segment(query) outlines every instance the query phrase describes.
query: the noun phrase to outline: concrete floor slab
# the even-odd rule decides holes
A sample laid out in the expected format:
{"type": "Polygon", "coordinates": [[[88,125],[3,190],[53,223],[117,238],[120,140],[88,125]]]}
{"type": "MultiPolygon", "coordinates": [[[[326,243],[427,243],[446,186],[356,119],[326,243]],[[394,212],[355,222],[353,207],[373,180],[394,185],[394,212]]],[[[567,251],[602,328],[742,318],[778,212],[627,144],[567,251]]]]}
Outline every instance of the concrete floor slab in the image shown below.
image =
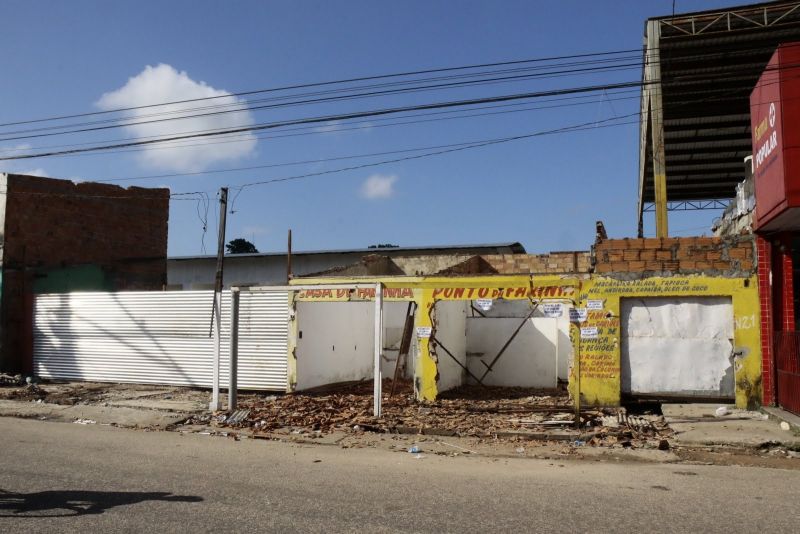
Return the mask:
{"type": "Polygon", "coordinates": [[[800,432],[800,416],[777,407],[762,407],[762,411],[766,413],[772,419],[774,419],[780,422],[784,422],[788,423],[795,433],[800,432]]]}
{"type": "Polygon", "coordinates": [[[167,411],[186,412],[200,412],[207,409],[207,403],[203,403],[198,401],[186,400],[164,399],[150,399],[140,398],[138,399],[130,399],[106,402],[110,406],[136,408],[167,411]]]}
{"type": "Polygon", "coordinates": [[[111,424],[122,427],[162,429],[186,419],[189,414],[170,412],[162,412],[154,410],[145,410],[122,407],[111,407],[92,405],[77,405],[73,406],[21,401],[0,400],[0,416],[42,419],[60,422],[90,421],[96,424],[111,424]]]}
{"type": "Polygon", "coordinates": [[[729,414],[721,417],[715,416],[715,411],[722,405],[716,404],[663,404],[662,410],[665,420],[675,433],[672,439],[677,445],[719,445],[755,447],[768,443],[779,443],[786,446],[800,446],[800,438],[789,431],[782,430],[776,421],[765,420],[754,412],[738,410],[728,406],[729,414]]]}

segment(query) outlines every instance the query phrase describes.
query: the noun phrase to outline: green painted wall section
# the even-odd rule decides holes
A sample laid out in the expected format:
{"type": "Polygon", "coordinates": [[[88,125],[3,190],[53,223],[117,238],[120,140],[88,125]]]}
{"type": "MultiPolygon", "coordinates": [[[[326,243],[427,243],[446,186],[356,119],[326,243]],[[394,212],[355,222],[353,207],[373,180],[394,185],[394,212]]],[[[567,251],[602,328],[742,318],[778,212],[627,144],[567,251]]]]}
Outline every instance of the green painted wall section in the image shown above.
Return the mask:
{"type": "Polygon", "coordinates": [[[82,265],[48,270],[36,274],[33,286],[34,293],[59,293],[75,291],[113,291],[113,284],[107,277],[105,272],[99,267],[94,265],[82,265]]]}

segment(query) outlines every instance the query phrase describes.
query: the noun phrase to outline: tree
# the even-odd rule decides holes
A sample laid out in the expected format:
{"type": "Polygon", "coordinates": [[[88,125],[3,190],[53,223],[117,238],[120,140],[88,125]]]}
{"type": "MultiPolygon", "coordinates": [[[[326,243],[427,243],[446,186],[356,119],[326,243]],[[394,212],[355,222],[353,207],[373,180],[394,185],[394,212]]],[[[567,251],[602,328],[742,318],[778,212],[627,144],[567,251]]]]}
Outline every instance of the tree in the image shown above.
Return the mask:
{"type": "Polygon", "coordinates": [[[384,244],[379,244],[369,245],[368,248],[373,249],[394,248],[399,248],[399,245],[388,243],[382,243],[384,244]]]}
{"type": "Polygon", "coordinates": [[[226,245],[227,253],[230,254],[236,254],[257,253],[259,252],[254,244],[247,240],[242,238],[237,238],[232,240],[226,245]]]}

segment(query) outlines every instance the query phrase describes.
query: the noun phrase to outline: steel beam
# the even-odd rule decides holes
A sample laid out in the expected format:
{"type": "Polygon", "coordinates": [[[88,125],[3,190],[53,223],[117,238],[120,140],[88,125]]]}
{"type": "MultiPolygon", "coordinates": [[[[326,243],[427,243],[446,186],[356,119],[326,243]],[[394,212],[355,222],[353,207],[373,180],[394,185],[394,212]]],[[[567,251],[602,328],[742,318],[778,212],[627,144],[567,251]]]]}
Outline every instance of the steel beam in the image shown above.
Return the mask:
{"type": "Polygon", "coordinates": [[[229,371],[228,400],[228,410],[231,412],[237,408],[238,378],[238,357],[239,335],[239,314],[240,292],[239,288],[233,287],[231,291],[230,340],[229,371]]]}
{"type": "Polygon", "coordinates": [[[656,237],[668,237],[667,195],[663,114],[659,42],[660,28],[658,21],[650,20],[647,24],[647,50],[645,64],[645,68],[648,74],[647,78],[655,83],[647,84],[650,90],[649,103],[652,145],[653,174],[654,184],[656,237]]]}
{"type": "Polygon", "coordinates": [[[383,337],[383,284],[377,283],[375,287],[375,303],[374,346],[374,415],[377,419],[381,417],[382,391],[381,357],[382,353],[383,337]]]}
{"type": "MultiPolygon", "coordinates": [[[[730,203],[730,199],[713,199],[709,200],[700,200],[672,201],[667,203],[667,211],[684,211],[707,210],[719,210],[726,209],[730,203]]],[[[644,208],[644,212],[654,212],[656,208],[654,203],[645,203],[644,208]]]]}

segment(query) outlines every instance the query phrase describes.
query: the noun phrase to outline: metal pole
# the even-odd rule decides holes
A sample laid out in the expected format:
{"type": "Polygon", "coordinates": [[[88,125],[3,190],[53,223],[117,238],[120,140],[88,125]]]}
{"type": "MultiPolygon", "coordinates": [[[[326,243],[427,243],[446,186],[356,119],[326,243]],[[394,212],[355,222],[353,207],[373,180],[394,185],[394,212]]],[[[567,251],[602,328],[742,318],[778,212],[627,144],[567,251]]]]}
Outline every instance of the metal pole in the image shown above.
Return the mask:
{"type": "Polygon", "coordinates": [[[228,188],[224,187],[220,189],[220,213],[218,239],[217,264],[215,279],[214,298],[214,303],[212,313],[212,323],[214,351],[213,355],[212,384],[212,399],[210,405],[210,411],[217,411],[221,409],[221,405],[219,396],[220,380],[220,351],[221,333],[220,329],[221,313],[221,293],[223,285],[223,271],[227,206],[228,188]]]}
{"type": "Polygon", "coordinates": [[[220,352],[221,334],[220,330],[221,314],[221,292],[215,292],[214,296],[213,315],[213,335],[212,390],[212,398],[209,409],[212,411],[217,411],[221,410],[220,393],[220,352]]]}
{"type": "MultiPolygon", "coordinates": [[[[216,300],[216,294],[222,291],[223,283],[223,272],[224,258],[226,223],[227,206],[228,188],[224,187],[220,189],[220,213],[218,233],[218,238],[217,259],[214,288],[216,300]]],[[[214,323],[214,314],[212,313],[209,336],[214,323]]]]}
{"type": "Polygon", "coordinates": [[[651,93],[649,100],[650,104],[654,190],[654,200],[656,215],[656,237],[663,238],[668,236],[667,195],[663,113],[660,54],[660,30],[659,21],[653,20],[647,22],[647,56],[645,69],[648,69],[652,83],[650,87],[651,93]]]}
{"type": "Polygon", "coordinates": [[[228,408],[231,412],[236,409],[237,405],[238,356],[239,326],[239,312],[240,292],[239,288],[231,288],[230,345],[229,374],[228,401],[228,408]]]}
{"type": "Polygon", "coordinates": [[[576,379],[577,385],[575,399],[575,424],[576,428],[580,428],[581,396],[581,346],[580,323],[577,323],[576,328],[576,341],[575,345],[576,349],[575,365],[576,367],[576,379]]]}
{"type": "Polygon", "coordinates": [[[292,276],[292,231],[290,228],[288,231],[287,254],[287,283],[291,282],[292,276]]]}
{"type": "Polygon", "coordinates": [[[382,283],[377,283],[375,290],[375,311],[374,334],[374,415],[377,418],[381,417],[382,376],[381,371],[381,358],[383,339],[382,330],[383,332],[383,320],[382,316],[383,302],[383,298],[382,283]]]}

